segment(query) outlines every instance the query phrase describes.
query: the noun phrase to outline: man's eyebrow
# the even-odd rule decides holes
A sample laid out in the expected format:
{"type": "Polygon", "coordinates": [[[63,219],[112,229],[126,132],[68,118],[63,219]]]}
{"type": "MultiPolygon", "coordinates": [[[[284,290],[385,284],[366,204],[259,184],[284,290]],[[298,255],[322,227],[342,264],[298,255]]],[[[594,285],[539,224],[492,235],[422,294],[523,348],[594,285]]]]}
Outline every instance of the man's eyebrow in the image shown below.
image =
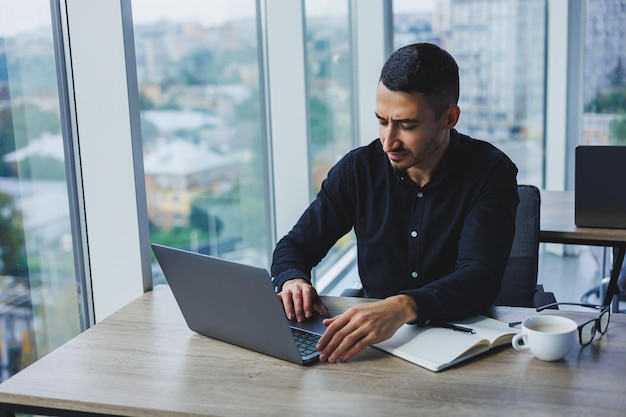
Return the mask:
{"type": "MultiPolygon", "coordinates": [[[[396,120],[392,119],[393,122],[400,123],[416,123],[420,120],[407,118],[408,119],[398,119],[396,120]]],[[[375,111],[375,116],[379,119],[383,120],[387,120],[386,118],[381,116],[376,112],[375,111]]]]}

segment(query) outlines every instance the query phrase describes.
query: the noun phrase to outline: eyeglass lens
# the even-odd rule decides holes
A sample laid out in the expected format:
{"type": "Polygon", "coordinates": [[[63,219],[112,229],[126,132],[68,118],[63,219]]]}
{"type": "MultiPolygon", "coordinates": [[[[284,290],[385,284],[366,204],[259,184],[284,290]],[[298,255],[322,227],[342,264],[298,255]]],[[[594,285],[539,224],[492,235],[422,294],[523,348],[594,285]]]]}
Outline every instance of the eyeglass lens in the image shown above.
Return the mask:
{"type": "Polygon", "coordinates": [[[600,326],[598,330],[603,334],[607,332],[610,315],[610,311],[606,310],[598,319],[599,325],[600,326]]]}
{"type": "Polygon", "coordinates": [[[590,343],[594,338],[596,331],[596,320],[592,320],[580,326],[579,331],[580,344],[584,346],[590,343]]]}
{"type": "Polygon", "coordinates": [[[592,342],[595,336],[596,330],[603,334],[607,332],[610,315],[610,312],[607,310],[602,314],[597,319],[591,320],[584,324],[580,326],[579,331],[579,338],[580,344],[584,346],[592,342]]]}

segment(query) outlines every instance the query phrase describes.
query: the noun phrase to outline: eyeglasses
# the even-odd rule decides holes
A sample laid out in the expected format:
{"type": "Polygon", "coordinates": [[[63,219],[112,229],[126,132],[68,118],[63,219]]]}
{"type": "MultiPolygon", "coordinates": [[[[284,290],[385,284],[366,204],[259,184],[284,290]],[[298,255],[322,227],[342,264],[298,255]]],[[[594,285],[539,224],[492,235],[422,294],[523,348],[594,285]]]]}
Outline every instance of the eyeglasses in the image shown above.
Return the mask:
{"type": "Polygon", "coordinates": [[[584,347],[591,343],[594,339],[597,331],[602,335],[607,332],[610,318],[610,310],[609,305],[603,306],[581,303],[558,302],[556,303],[552,303],[542,306],[536,308],[536,311],[539,312],[545,309],[561,305],[565,305],[580,306],[590,308],[599,309],[600,313],[598,317],[590,320],[578,326],[579,340],[580,344],[584,347]]]}

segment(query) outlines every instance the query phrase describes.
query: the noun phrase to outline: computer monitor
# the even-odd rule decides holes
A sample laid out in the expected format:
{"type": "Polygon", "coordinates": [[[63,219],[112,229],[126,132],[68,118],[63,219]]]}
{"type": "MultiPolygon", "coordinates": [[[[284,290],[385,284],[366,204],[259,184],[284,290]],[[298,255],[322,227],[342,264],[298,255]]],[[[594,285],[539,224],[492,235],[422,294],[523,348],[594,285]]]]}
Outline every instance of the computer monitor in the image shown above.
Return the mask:
{"type": "Polygon", "coordinates": [[[617,228],[626,228],[626,146],[601,146],[581,145],[576,147],[575,154],[575,224],[579,227],[617,228]]]}

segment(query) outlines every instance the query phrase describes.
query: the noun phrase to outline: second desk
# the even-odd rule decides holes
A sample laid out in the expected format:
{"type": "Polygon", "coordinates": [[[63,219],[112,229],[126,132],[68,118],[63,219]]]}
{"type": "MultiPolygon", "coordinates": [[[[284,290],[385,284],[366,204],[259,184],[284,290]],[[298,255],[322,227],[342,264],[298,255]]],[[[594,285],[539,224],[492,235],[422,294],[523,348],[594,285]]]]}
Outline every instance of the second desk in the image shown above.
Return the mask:
{"type": "Polygon", "coordinates": [[[576,227],[575,222],[575,214],[574,210],[575,196],[573,191],[551,191],[541,190],[540,237],[540,242],[597,246],[612,247],[614,253],[610,281],[604,298],[603,305],[610,304],[613,299],[619,295],[618,278],[623,262],[626,249],[626,229],[576,227]]]}

